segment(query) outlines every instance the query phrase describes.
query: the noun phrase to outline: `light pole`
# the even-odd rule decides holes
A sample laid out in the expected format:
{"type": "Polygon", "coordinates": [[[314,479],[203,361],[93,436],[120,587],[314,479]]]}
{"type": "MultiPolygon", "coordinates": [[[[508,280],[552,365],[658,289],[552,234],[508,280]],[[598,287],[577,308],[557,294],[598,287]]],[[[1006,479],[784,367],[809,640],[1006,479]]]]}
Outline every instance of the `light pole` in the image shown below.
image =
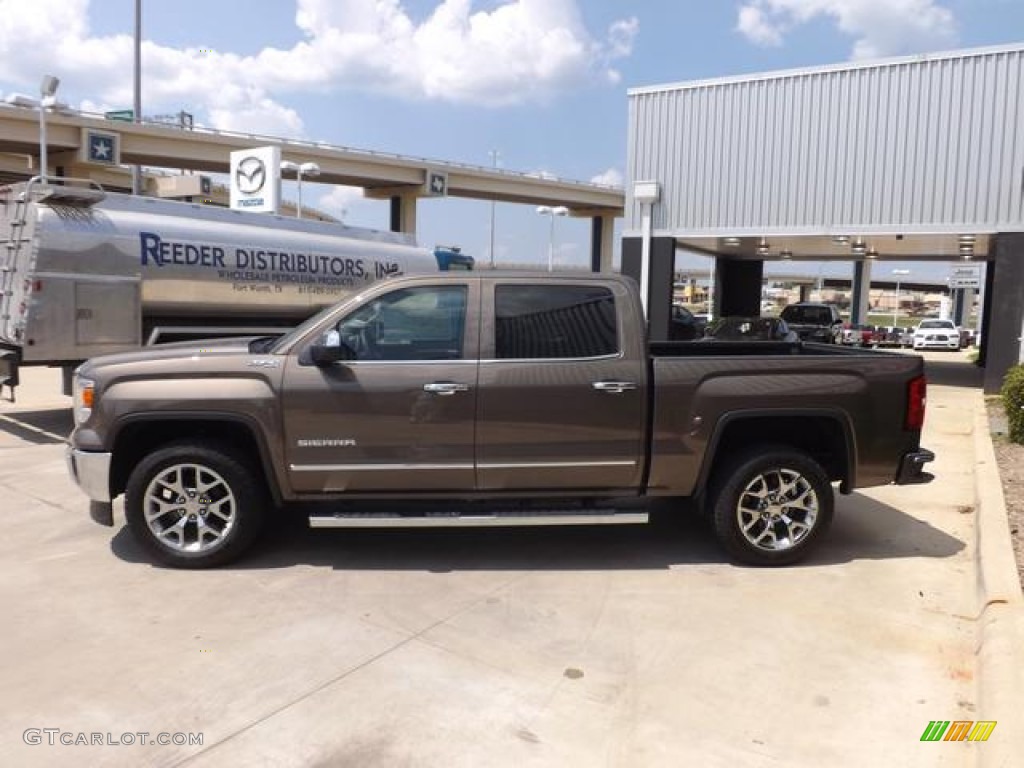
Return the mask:
{"type": "Polygon", "coordinates": [[[896,295],[893,313],[893,328],[897,327],[898,323],[898,318],[900,298],[900,278],[910,274],[910,270],[906,269],[893,269],[892,274],[896,276],[896,295]]]}
{"type": "Polygon", "coordinates": [[[564,206],[538,206],[536,210],[538,214],[549,216],[550,222],[548,252],[548,271],[552,273],[554,265],[554,224],[556,216],[567,216],[570,210],[564,206]]]}
{"type": "Polygon", "coordinates": [[[40,164],[40,177],[43,184],[47,183],[48,164],[47,149],[46,119],[45,114],[47,109],[51,107],[56,103],[55,94],[60,82],[57,77],[50,75],[44,75],[40,87],[39,120],[40,164]]]}
{"type": "Polygon", "coordinates": [[[296,218],[302,218],[302,182],[303,176],[317,176],[320,172],[320,168],[315,162],[307,162],[300,164],[288,161],[283,161],[280,165],[281,171],[292,171],[296,173],[297,181],[297,194],[298,200],[296,212],[296,218]]]}
{"type": "MultiPolygon", "coordinates": [[[[489,254],[490,267],[494,270],[495,264],[495,202],[492,198],[490,205],[490,220],[489,239],[490,243],[489,254]]],[[[498,161],[501,153],[497,150],[490,150],[489,154],[492,160],[492,167],[496,169],[498,166],[498,161]]]]}
{"type": "MultiPolygon", "coordinates": [[[[134,11],[133,68],[133,123],[140,124],[142,119],[141,90],[141,55],[142,15],[141,0],[135,0],[134,11]]],[[[132,168],[132,195],[140,195],[142,191],[142,167],[136,163],[132,168]]]]}

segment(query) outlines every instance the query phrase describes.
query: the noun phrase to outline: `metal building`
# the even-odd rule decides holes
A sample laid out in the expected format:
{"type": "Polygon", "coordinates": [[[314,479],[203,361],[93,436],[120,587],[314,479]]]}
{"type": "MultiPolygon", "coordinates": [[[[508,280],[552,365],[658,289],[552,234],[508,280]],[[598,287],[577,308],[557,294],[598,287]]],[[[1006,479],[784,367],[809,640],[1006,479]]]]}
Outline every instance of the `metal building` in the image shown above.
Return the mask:
{"type": "Polygon", "coordinates": [[[678,246],[718,256],[721,311],[757,315],[763,260],[780,258],[853,260],[859,282],[870,281],[871,261],[924,259],[950,261],[964,259],[989,261],[986,340],[999,339],[986,350],[986,388],[1018,359],[1024,300],[1024,48],[1021,44],[633,89],[629,93],[629,129],[623,266],[648,286],[652,335],[657,339],[667,328],[667,301],[674,250],[678,246]]]}

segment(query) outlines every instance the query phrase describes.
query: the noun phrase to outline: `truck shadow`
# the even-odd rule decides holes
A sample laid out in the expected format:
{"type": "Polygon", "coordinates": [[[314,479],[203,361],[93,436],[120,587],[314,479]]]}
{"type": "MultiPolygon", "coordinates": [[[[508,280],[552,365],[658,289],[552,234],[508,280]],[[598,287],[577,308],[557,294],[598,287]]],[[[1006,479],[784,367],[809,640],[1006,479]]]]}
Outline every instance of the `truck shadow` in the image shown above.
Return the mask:
{"type": "MultiPolygon", "coordinates": [[[[519,570],[662,569],[679,562],[694,563],[723,562],[723,556],[703,522],[694,516],[683,520],[657,521],[649,525],[516,528],[394,529],[311,530],[302,518],[276,521],[247,556],[225,568],[236,570],[263,570],[308,565],[346,570],[424,571],[434,573],[486,570],[519,570]],[[665,535],[668,527],[680,529],[679,535],[665,535]]],[[[111,540],[112,552],[124,561],[151,562],[133,540],[125,526],[111,540]]]]}
{"type": "Polygon", "coordinates": [[[948,361],[926,360],[925,367],[928,384],[931,385],[980,389],[984,382],[984,369],[971,362],[960,359],[952,359],[948,361]]]}
{"type": "Polygon", "coordinates": [[[70,408],[57,408],[43,410],[0,413],[0,434],[9,435],[19,441],[35,445],[64,443],[73,429],[73,420],[70,408]]]}
{"type": "MultiPolygon", "coordinates": [[[[226,570],[264,570],[308,565],[345,570],[421,571],[435,573],[483,570],[563,571],[584,570],[641,570],[729,563],[729,557],[719,548],[709,523],[698,514],[684,510],[656,512],[649,525],[471,529],[310,530],[299,517],[276,521],[250,553],[226,570]]],[[[835,523],[820,547],[805,561],[793,567],[819,567],[856,561],[907,558],[949,558],[964,550],[965,543],[927,523],[892,507],[858,494],[839,501],[835,523]]],[[[125,562],[151,563],[124,527],[111,539],[112,552],[125,562]]]]}
{"type": "Polygon", "coordinates": [[[879,560],[911,557],[948,558],[964,551],[966,542],[932,525],[925,519],[921,519],[859,493],[855,493],[850,496],[837,498],[835,519],[826,541],[816,555],[808,559],[806,565],[843,563],[858,560],[879,560]]]}

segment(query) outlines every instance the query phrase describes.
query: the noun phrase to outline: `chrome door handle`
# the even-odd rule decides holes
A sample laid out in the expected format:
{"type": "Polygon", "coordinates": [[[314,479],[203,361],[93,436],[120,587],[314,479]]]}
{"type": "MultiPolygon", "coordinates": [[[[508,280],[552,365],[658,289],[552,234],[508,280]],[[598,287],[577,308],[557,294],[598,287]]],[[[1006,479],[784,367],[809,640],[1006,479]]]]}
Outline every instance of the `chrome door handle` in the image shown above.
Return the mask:
{"type": "Polygon", "coordinates": [[[426,392],[443,396],[449,396],[459,392],[463,392],[468,391],[469,387],[465,384],[453,382],[435,382],[426,384],[423,388],[426,392]]]}
{"type": "Polygon", "coordinates": [[[613,394],[620,394],[624,392],[637,389],[637,385],[633,382],[623,381],[600,381],[592,383],[592,387],[596,390],[613,394]]]}

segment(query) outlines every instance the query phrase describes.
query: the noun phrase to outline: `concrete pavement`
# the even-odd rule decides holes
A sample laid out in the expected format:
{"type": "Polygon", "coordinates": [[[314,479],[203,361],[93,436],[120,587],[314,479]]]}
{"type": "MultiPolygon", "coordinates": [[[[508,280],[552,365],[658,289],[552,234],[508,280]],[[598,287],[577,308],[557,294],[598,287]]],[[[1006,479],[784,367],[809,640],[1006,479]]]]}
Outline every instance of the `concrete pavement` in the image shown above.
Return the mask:
{"type": "Polygon", "coordinates": [[[1024,598],[1011,542],[1003,492],[983,398],[978,391],[974,406],[974,427],[977,527],[976,571],[977,579],[977,603],[979,607],[978,654],[979,682],[978,689],[979,708],[988,713],[986,717],[998,720],[1005,735],[983,752],[982,766],[1016,766],[1024,760],[1024,608],[1024,598]]]}
{"type": "Polygon", "coordinates": [[[1018,740],[1021,694],[999,680],[1021,666],[1013,596],[990,591],[1007,577],[984,576],[989,543],[976,543],[983,513],[996,503],[979,492],[979,392],[969,386],[972,372],[949,366],[932,384],[924,444],[937,452],[934,484],[873,489],[838,499],[836,523],[821,551],[805,565],[776,570],[742,568],[726,562],[705,526],[691,519],[661,519],[649,527],[496,531],[310,531],[293,524],[279,526],[254,555],[233,567],[210,572],[175,572],[150,565],[122,528],[104,529],[88,520],[85,500],[66,477],[59,438],[71,425],[66,399],[57,397],[58,377],[30,370],[16,406],[0,402],[0,550],[5,631],[0,636],[5,679],[0,700],[0,765],[223,765],[664,766],[697,763],[710,766],[1008,765],[1018,740]],[[202,745],[113,744],[74,746],[23,743],[25,730],[47,728],[122,742],[126,733],[202,733],[202,745]],[[987,743],[921,743],[929,720],[994,720],[999,723],[987,743]]]}

